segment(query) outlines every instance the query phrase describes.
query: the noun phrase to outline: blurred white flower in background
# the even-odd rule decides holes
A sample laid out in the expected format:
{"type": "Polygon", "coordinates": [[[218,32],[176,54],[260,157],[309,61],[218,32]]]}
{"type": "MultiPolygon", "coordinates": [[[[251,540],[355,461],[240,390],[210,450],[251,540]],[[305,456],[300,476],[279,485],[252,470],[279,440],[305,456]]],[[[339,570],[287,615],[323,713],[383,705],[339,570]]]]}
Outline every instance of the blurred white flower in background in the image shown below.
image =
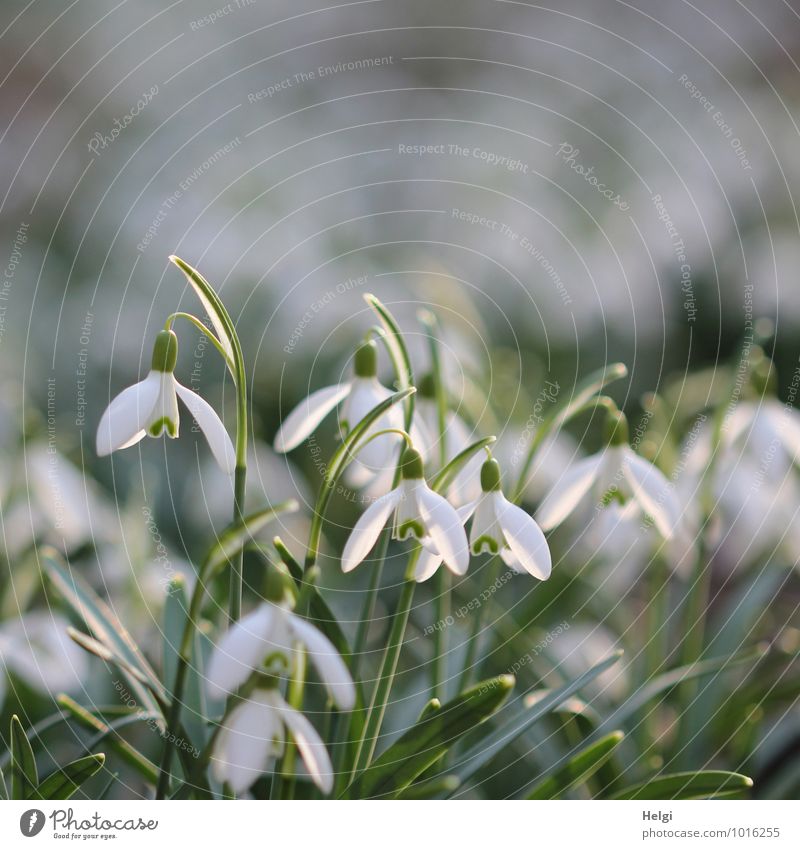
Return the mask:
{"type": "MultiPolygon", "coordinates": [[[[67,636],[68,621],[59,614],[42,610],[34,610],[0,624],[0,659],[6,671],[20,678],[29,686],[46,694],[55,695],[62,691],[74,692],[81,687],[89,668],[88,655],[67,636]]],[[[0,681],[0,705],[5,680],[4,676],[0,681]]]]}

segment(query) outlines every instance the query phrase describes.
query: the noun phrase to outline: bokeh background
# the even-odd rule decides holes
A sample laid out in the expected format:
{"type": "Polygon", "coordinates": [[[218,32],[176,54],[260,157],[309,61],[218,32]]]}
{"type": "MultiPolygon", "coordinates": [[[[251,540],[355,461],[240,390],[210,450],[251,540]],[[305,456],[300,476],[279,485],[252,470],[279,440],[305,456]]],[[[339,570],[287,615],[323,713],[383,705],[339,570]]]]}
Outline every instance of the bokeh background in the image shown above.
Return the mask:
{"type": "MultiPolygon", "coordinates": [[[[424,335],[415,318],[421,305],[434,308],[442,322],[450,392],[479,433],[496,433],[511,467],[547,380],[569,393],[580,376],[621,359],[631,374],[613,393],[635,421],[649,392],[668,401],[667,425],[650,417],[644,452],[681,442],[684,427],[735,369],[743,339],[757,335],[777,361],[778,390],[785,398],[798,365],[800,10],[794,0],[673,2],[605,0],[542,4],[509,0],[317,3],[256,0],[4,2],[0,11],[0,211],[3,275],[0,290],[0,492],[3,536],[0,652],[4,665],[2,729],[14,710],[35,722],[52,712],[52,694],[63,690],[99,704],[115,701],[106,668],[90,661],[62,635],[67,616],[41,586],[34,543],[51,542],[103,594],[152,656],[158,657],[164,589],[177,571],[185,573],[229,515],[229,487],[207,463],[207,451],[187,417],[179,442],[146,442],[109,460],[94,457],[94,431],[108,400],[147,370],[154,335],[174,309],[199,310],[167,255],[178,254],[205,273],[235,317],[248,362],[255,429],[250,504],[299,495],[305,510],[271,530],[301,556],[308,513],[320,481],[319,457],[304,447],[286,461],[268,448],[281,417],[306,394],[346,374],[354,345],[372,323],[361,295],[374,291],[402,323],[421,372],[427,367],[424,335]]],[[[777,646],[767,676],[779,693],[765,709],[754,671],[736,673],[743,694],[734,726],[713,703],[696,739],[670,739],[674,716],[659,715],[661,747],[630,755],[629,770],[658,768],[670,746],[694,764],[751,769],[759,795],[788,795],[800,786],[790,755],[800,739],[794,664],[797,649],[796,502],[786,498],[779,531],[756,522],[745,544],[716,557],[712,598],[719,630],[749,598],[748,614],[725,638],[731,650],[766,639],[777,646]]],[[[637,624],[650,596],[635,566],[599,580],[586,555],[568,543],[548,585],[503,587],[493,598],[498,643],[484,647],[486,673],[502,672],[565,620],[572,626],[518,673],[528,690],[622,645],[634,659],[599,688],[591,705],[606,713],[636,686],[637,624]]],[[[177,375],[234,419],[232,389],[210,345],[185,325],[177,375]]],[[[390,731],[416,715],[424,699],[425,626],[431,618],[429,590],[413,613],[412,657],[388,721],[390,731]]],[[[597,447],[595,428],[582,422],[543,456],[527,499],[532,506],[571,458],[597,447]]],[[[366,573],[343,580],[332,557],[323,570],[323,588],[352,632],[366,573]]],[[[371,644],[377,658],[402,564],[388,573],[371,644]]],[[[341,498],[327,532],[331,548],[340,544],[359,507],[341,498]]],[[[491,774],[493,794],[512,794],[530,778],[518,765],[491,774]]],[[[676,611],[665,634],[665,657],[687,626],[676,611]]],[[[72,732],[49,739],[54,755],[79,743],[72,732]]],[[[452,666],[458,669],[464,626],[452,628],[452,666]]],[[[549,739],[525,742],[532,766],[549,739]]],[[[318,437],[324,453],[335,444],[332,422],[318,437]]],[[[252,595],[258,591],[259,564],[249,564],[252,595]]],[[[455,587],[456,600],[472,598],[475,587],[455,587]]],[[[749,505],[762,519],[773,501],[749,505]]]]}

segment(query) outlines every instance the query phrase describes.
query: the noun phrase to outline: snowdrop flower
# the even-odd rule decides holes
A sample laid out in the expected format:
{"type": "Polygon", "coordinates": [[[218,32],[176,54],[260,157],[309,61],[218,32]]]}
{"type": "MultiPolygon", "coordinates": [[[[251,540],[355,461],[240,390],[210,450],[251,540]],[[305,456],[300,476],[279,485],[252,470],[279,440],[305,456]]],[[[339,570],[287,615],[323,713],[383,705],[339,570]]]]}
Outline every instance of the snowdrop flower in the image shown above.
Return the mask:
{"type": "MultiPolygon", "coordinates": [[[[550,576],[552,563],[549,548],[544,535],[534,519],[522,509],[508,501],[502,492],[500,480],[500,467],[496,460],[490,459],[483,463],[480,472],[481,495],[476,501],[461,508],[458,513],[463,522],[473,516],[469,541],[472,554],[479,555],[485,551],[501,557],[504,563],[517,573],[527,573],[541,580],[545,580],[550,576]]],[[[419,560],[415,576],[417,581],[427,580],[438,570],[442,557],[426,552],[419,560]]]]}
{"type": "Polygon", "coordinates": [[[253,612],[236,622],[215,647],[209,663],[206,686],[208,694],[214,699],[233,693],[249,679],[254,670],[258,670],[270,656],[277,654],[286,658],[291,656],[297,644],[303,645],[316,668],[332,700],[343,710],[351,710],[355,703],[355,689],[348,669],[332,643],[312,625],[275,601],[265,601],[253,612]]]}
{"type": "Polygon", "coordinates": [[[361,563],[374,545],[393,512],[393,537],[402,541],[412,536],[429,552],[438,557],[456,574],[462,575],[466,572],[469,561],[468,544],[461,517],[445,498],[430,489],[424,479],[422,457],[415,449],[407,448],[401,459],[401,482],[396,488],[378,499],[362,514],[352,531],[342,554],[342,567],[344,572],[349,572],[361,563]]]}
{"type": "MultiPolygon", "coordinates": [[[[346,434],[376,406],[394,393],[377,380],[377,345],[371,340],[364,343],[357,349],[354,359],[354,377],[350,381],[321,389],[312,393],[291,412],[280,428],[274,442],[275,450],[282,453],[291,451],[303,442],[335,407],[343,402],[340,419],[341,430],[346,434]]],[[[391,465],[397,451],[399,435],[385,434],[372,440],[358,451],[358,461],[372,474],[383,471],[391,465]]],[[[403,413],[398,407],[390,409],[373,424],[373,431],[403,428],[403,413]]]]}
{"type": "Polygon", "coordinates": [[[681,508],[671,484],[655,466],[635,454],[628,444],[628,424],[623,412],[615,411],[607,419],[607,447],[600,453],[578,461],[566,470],[544,500],[536,515],[542,530],[549,530],[559,525],[583,503],[591,491],[598,506],[605,507],[615,501],[625,504],[632,500],[645,515],[651,517],[662,539],[672,539],[681,517],[681,508]]]}
{"type": "Polygon", "coordinates": [[[745,402],[738,405],[730,416],[723,438],[725,443],[735,448],[740,447],[762,466],[764,476],[777,483],[783,480],[800,461],[800,413],[774,398],[768,398],[755,402],[745,402]]]}
{"type": "MultiPolygon", "coordinates": [[[[439,412],[433,382],[433,375],[428,374],[421,379],[418,388],[415,423],[417,430],[412,432],[412,438],[419,448],[426,462],[437,459],[443,452],[445,463],[449,462],[471,444],[477,438],[461,417],[455,411],[448,409],[445,414],[444,433],[440,435],[439,412]],[[443,451],[440,440],[444,442],[443,451]]],[[[480,454],[475,454],[458,473],[448,488],[447,493],[448,500],[458,507],[477,500],[481,493],[480,476],[482,461],[480,454]]]]}
{"type": "Polygon", "coordinates": [[[135,445],[147,435],[158,438],[165,432],[171,438],[177,438],[179,430],[178,396],[182,400],[203,432],[220,467],[228,474],[234,473],[236,459],[232,443],[224,425],[211,406],[196,393],[179,383],[173,373],[177,358],[178,343],[176,334],[170,330],[159,331],[154,347],[151,370],[145,379],[123,391],[111,403],[102,416],[97,433],[97,452],[99,456],[106,456],[114,451],[135,445]]]}
{"type": "Polygon", "coordinates": [[[263,773],[270,769],[273,761],[282,754],[288,731],[292,737],[311,778],[323,793],[329,794],[333,788],[333,768],[323,742],[314,728],[304,715],[287,704],[275,689],[256,689],[249,698],[236,706],[225,720],[214,744],[212,754],[212,773],[219,782],[226,782],[235,794],[240,795],[263,773]]]}

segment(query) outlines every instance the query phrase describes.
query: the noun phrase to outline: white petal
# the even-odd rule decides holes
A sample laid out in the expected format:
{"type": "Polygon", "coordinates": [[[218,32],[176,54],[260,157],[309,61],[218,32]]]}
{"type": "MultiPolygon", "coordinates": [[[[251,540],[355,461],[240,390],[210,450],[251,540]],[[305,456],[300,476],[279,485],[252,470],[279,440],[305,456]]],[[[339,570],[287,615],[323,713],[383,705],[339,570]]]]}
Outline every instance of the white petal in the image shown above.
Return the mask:
{"type": "Polygon", "coordinates": [[[224,425],[215,411],[206,401],[193,391],[183,386],[175,380],[175,389],[178,394],[201,429],[218,464],[226,474],[233,474],[235,470],[236,460],[235,452],[229,435],[224,425]]]}
{"type": "Polygon", "coordinates": [[[121,392],[110,404],[105,411],[98,427],[96,445],[98,456],[106,456],[113,451],[131,444],[140,431],[145,430],[159,395],[160,387],[160,373],[151,371],[145,379],[121,392]]]}
{"type": "Polygon", "coordinates": [[[522,509],[509,502],[502,494],[497,492],[495,501],[498,518],[505,538],[514,556],[528,573],[541,580],[545,580],[550,576],[552,564],[548,543],[542,531],[532,517],[522,509]]]}
{"type": "Polygon", "coordinates": [[[591,488],[596,479],[604,459],[604,454],[600,453],[580,460],[570,466],[558,480],[547,496],[537,512],[537,519],[542,529],[549,530],[562,523],[580,502],[591,488]]]}
{"type": "Polygon", "coordinates": [[[381,531],[385,526],[391,513],[400,502],[404,494],[400,486],[373,502],[361,516],[351,532],[344,549],[341,560],[343,572],[349,572],[361,563],[374,545],[381,531]]]}
{"type": "Polygon", "coordinates": [[[416,581],[420,583],[426,581],[435,574],[442,562],[442,556],[434,551],[423,548],[417,562],[414,577],[416,581]]]}
{"type": "Polygon", "coordinates": [[[279,430],[274,443],[274,447],[277,452],[284,453],[291,451],[303,442],[318,426],[323,419],[351,392],[352,383],[345,383],[324,388],[316,391],[300,402],[284,421],[279,430]]]}
{"type": "Polygon", "coordinates": [[[213,761],[214,776],[220,781],[227,781],[234,793],[241,794],[267,769],[270,757],[275,753],[274,738],[281,733],[280,721],[270,700],[266,700],[264,692],[256,692],[251,700],[236,706],[227,719],[214,748],[213,761]]]}
{"type": "Polygon", "coordinates": [[[473,553],[478,554],[482,553],[477,548],[478,542],[485,537],[495,541],[498,550],[503,546],[502,531],[498,523],[494,492],[482,493],[477,503],[470,533],[470,546],[473,553]]]}
{"type": "Polygon", "coordinates": [[[356,694],[354,685],[348,669],[335,647],[328,638],[310,623],[295,615],[289,614],[289,627],[294,636],[306,646],[310,658],[316,667],[331,697],[338,707],[344,710],[352,710],[355,704],[356,694]]]}
{"type": "Polygon", "coordinates": [[[462,575],[466,573],[469,563],[469,554],[468,541],[458,512],[440,495],[434,492],[425,485],[418,487],[415,491],[421,517],[434,544],[442,556],[445,563],[455,574],[462,575]]]}
{"type": "Polygon", "coordinates": [[[270,605],[262,604],[253,612],[247,615],[231,626],[215,647],[210,659],[207,675],[206,687],[209,695],[213,698],[220,697],[235,692],[247,679],[253,670],[261,664],[272,647],[268,641],[276,610],[270,605]]]}
{"type": "Polygon", "coordinates": [[[179,431],[180,419],[176,391],[176,381],[173,374],[168,372],[160,372],[159,377],[160,381],[158,397],[151,413],[150,420],[146,426],[149,435],[157,437],[166,432],[169,438],[177,438],[179,431]]]}
{"type": "MultiPolygon", "coordinates": [[[[348,432],[353,429],[372,409],[391,395],[391,391],[379,383],[376,378],[356,378],[353,382],[352,391],[342,409],[342,424],[348,432]]],[[[393,434],[385,434],[370,441],[357,450],[358,461],[374,472],[385,470],[392,466],[401,437],[393,434]]],[[[403,427],[403,411],[398,405],[387,410],[370,428],[368,433],[373,433],[383,429],[403,427]]]]}
{"type": "Polygon", "coordinates": [[[655,466],[634,454],[631,449],[626,455],[623,467],[626,479],[643,510],[652,517],[658,530],[665,539],[671,538],[680,520],[681,509],[674,492],[673,486],[655,466]]]}
{"type": "Polygon", "coordinates": [[[291,733],[298,750],[313,781],[325,794],[329,794],[333,788],[333,768],[324,744],[317,732],[304,715],[290,707],[274,690],[272,696],[273,704],[291,733]]]}

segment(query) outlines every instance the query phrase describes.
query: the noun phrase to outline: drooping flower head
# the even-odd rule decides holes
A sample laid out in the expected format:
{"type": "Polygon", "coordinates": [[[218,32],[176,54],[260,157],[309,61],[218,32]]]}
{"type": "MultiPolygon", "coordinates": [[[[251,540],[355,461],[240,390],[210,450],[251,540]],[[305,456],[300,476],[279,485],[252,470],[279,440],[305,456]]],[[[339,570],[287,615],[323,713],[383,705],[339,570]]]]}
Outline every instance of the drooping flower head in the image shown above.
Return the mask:
{"type": "MultiPolygon", "coordinates": [[[[274,443],[275,450],[282,453],[289,452],[301,444],[320,424],[331,411],[341,403],[340,428],[345,435],[376,406],[392,395],[391,390],[382,385],[377,379],[377,347],[374,341],[370,340],[363,343],[355,353],[353,367],[353,378],[349,381],[315,391],[301,402],[289,415],[280,427],[274,443]]],[[[391,434],[383,434],[366,443],[358,452],[358,461],[371,475],[385,471],[394,462],[401,437],[391,434]]],[[[403,428],[403,414],[398,408],[391,408],[373,424],[372,431],[403,428]]]]}
{"type": "MultiPolygon", "coordinates": [[[[486,553],[500,556],[505,564],[516,572],[529,574],[543,581],[550,576],[552,565],[549,547],[542,531],[533,518],[521,508],[508,501],[502,492],[500,465],[492,457],[483,463],[480,470],[481,493],[477,500],[459,509],[458,514],[463,523],[473,517],[469,540],[471,552],[475,555],[486,553]]],[[[441,563],[441,558],[426,553],[419,560],[415,576],[417,581],[424,581],[433,575],[441,563]]]]}
{"type": "Polygon", "coordinates": [[[232,474],[235,468],[235,453],[229,436],[222,422],[212,407],[196,393],[179,383],[173,373],[177,361],[178,341],[176,334],[170,330],[162,330],[157,336],[153,351],[151,370],[145,379],[121,392],[107,407],[98,426],[96,445],[98,456],[105,456],[115,451],[135,445],[147,435],[156,438],[165,433],[170,438],[176,438],[179,433],[178,396],[182,400],[204,434],[215,458],[225,473],[232,474]]]}
{"type": "Polygon", "coordinates": [[[606,419],[606,447],[598,454],[579,460],[567,469],[548,494],[537,512],[537,519],[544,530],[555,528],[579,507],[592,497],[598,510],[613,503],[624,505],[632,501],[638,506],[640,514],[650,518],[663,539],[671,539],[677,530],[681,517],[681,508],[672,485],[655,465],[638,456],[629,446],[627,418],[620,410],[612,410],[606,419]]]}
{"type": "Polygon", "coordinates": [[[349,572],[361,563],[375,544],[382,530],[393,513],[393,536],[400,541],[413,536],[426,551],[437,556],[456,574],[462,575],[466,572],[469,561],[468,543],[460,516],[447,500],[429,488],[423,476],[423,461],[419,451],[408,447],[401,457],[401,481],[395,489],[377,499],[360,517],[352,531],[342,554],[342,567],[344,572],[349,572]]]}

